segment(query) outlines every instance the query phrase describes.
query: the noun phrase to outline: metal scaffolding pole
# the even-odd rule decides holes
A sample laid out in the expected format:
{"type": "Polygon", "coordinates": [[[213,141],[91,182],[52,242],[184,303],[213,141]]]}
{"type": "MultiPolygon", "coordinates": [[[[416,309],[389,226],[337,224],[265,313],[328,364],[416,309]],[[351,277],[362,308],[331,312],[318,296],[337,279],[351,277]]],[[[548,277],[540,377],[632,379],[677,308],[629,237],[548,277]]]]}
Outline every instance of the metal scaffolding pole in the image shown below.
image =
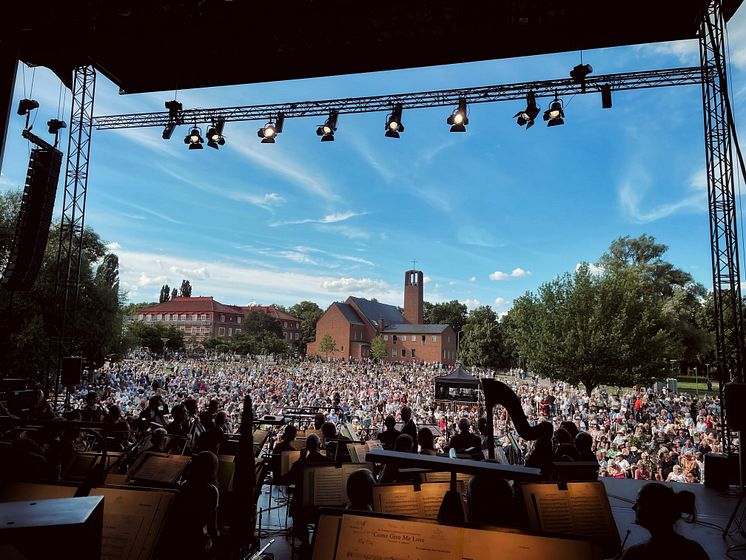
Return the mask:
{"type": "Polygon", "coordinates": [[[58,250],[54,303],[55,318],[53,344],[57,351],[52,355],[56,358],[55,367],[47,382],[54,381],[55,402],[59,394],[62,358],[69,356],[75,351],[76,317],[79,290],[81,263],[83,257],[85,209],[86,201],[96,75],[93,66],[82,66],[75,69],[74,73],[65,183],[58,250]]]}

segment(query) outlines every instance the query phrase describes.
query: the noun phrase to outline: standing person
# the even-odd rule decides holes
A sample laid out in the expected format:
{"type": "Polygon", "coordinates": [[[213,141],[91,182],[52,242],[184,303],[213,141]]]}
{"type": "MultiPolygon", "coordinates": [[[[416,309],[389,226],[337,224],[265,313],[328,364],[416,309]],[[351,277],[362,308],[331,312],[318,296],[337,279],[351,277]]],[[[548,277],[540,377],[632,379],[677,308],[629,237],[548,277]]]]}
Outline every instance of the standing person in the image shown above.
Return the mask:
{"type": "Polygon", "coordinates": [[[636,515],[635,523],[648,530],[652,536],[648,541],[634,545],[625,550],[620,560],[659,560],[663,558],[686,558],[690,560],[709,560],[709,556],[699,543],[688,539],[678,534],[673,527],[682,514],[682,502],[692,500],[691,492],[675,492],[669,487],[659,483],[651,482],[641,488],[636,502],[633,507],[636,515]]]}
{"type": "MultiPolygon", "coordinates": [[[[412,439],[412,442],[416,442],[418,429],[416,424],[412,418],[412,413],[411,409],[407,406],[403,406],[400,412],[402,421],[404,424],[400,433],[409,435],[412,439]]],[[[416,449],[412,450],[416,452],[416,449]]]]}
{"type": "Polygon", "coordinates": [[[396,423],[396,420],[393,415],[388,415],[383,422],[386,427],[386,430],[378,434],[378,439],[385,450],[392,450],[397,437],[402,433],[395,427],[396,423]]]}

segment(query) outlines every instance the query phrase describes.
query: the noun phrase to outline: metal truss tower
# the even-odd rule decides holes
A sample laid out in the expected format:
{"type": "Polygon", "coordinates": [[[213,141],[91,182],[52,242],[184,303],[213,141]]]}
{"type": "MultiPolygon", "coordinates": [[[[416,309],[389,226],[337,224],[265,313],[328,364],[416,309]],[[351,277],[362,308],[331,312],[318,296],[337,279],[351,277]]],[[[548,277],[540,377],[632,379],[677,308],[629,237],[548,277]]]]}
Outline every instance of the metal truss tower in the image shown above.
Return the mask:
{"type": "Polygon", "coordinates": [[[96,75],[94,68],[90,65],[76,68],[74,72],[67,161],[57,262],[57,271],[54,300],[54,334],[51,347],[56,348],[56,362],[47,383],[54,382],[55,401],[59,395],[62,358],[71,355],[75,350],[76,318],[80,279],[81,262],[83,258],[85,211],[86,201],[96,75]]]}
{"type": "Polygon", "coordinates": [[[702,19],[699,41],[701,66],[703,75],[702,89],[705,142],[713,282],[713,294],[716,334],[717,372],[719,380],[722,411],[723,436],[726,449],[730,449],[732,441],[724,398],[724,384],[729,381],[744,382],[743,359],[744,333],[743,324],[735,193],[732,151],[733,147],[734,125],[728,94],[725,43],[725,23],[720,0],[713,0],[709,5],[702,19]]]}

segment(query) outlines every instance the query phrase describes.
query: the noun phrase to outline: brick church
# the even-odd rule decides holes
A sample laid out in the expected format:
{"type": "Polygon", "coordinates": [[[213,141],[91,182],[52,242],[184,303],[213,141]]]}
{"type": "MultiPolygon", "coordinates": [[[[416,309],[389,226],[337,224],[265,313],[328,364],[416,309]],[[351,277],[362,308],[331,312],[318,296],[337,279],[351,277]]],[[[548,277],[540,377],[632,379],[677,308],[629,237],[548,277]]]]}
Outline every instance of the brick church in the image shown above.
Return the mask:
{"type": "Polygon", "coordinates": [[[307,355],[327,357],[319,348],[321,340],[327,333],[333,338],[337,351],[327,354],[331,359],[370,358],[370,343],[376,336],[381,335],[387,345],[387,361],[413,362],[417,361],[434,362],[452,366],[456,360],[457,337],[450,325],[423,324],[423,272],[415,270],[405,272],[404,293],[404,308],[403,315],[397,307],[362,298],[350,296],[345,301],[332,303],[316,325],[316,340],[307,345],[307,355]]]}

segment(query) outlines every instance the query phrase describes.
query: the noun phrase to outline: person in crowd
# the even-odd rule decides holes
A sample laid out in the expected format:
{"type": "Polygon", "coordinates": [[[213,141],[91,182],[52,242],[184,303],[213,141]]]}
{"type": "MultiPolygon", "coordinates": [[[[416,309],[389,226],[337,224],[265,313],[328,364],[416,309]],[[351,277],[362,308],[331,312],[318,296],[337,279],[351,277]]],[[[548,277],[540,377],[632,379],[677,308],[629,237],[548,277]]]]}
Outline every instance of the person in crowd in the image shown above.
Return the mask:
{"type": "MultiPolygon", "coordinates": [[[[421,482],[421,478],[419,474],[415,473],[401,473],[398,468],[392,464],[385,464],[379,476],[378,483],[409,482],[421,482]]],[[[413,442],[410,434],[401,434],[396,440],[393,451],[407,452],[411,452],[413,447],[413,442]]]]}
{"type": "Polygon", "coordinates": [[[320,431],[323,425],[326,421],[326,416],[322,413],[316,413],[314,416],[314,428],[316,431],[320,431]]]}
{"type": "Polygon", "coordinates": [[[470,431],[471,426],[468,418],[461,418],[458,423],[459,433],[453,436],[449,442],[449,449],[454,449],[457,454],[468,454],[481,453],[481,439],[470,431]]]}
{"type": "Polygon", "coordinates": [[[102,422],[105,414],[99,403],[99,395],[94,391],[89,391],[86,396],[86,404],[84,408],[80,410],[80,417],[82,421],[89,422],[102,422]]]}
{"type": "Polygon", "coordinates": [[[120,406],[112,405],[107,412],[103,419],[103,425],[102,434],[107,441],[107,449],[114,451],[123,451],[128,440],[130,431],[129,425],[122,417],[120,406]]]}
{"type": "Polygon", "coordinates": [[[141,422],[141,429],[147,429],[152,426],[153,423],[158,425],[154,427],[160,427],[165,429],[167,422],[164,415],[167,413],[167,408],[164,402],[162,395],[158,394],[154,394],[148,401],[148,405],[141,413],[139,417],[141,422]]]}
{"type": "Polygon", "coordinates": [[[647,463],[641,460],[636,465],[634,469],[633,476],[634,480],[652,480],[652,474],[649,469],[647,463]]]}
{"type": "Polygon", "coordinates": [[[385,418],[384,423],[386,430],[378,434],[378,439],[385,450],[392,450],[397,437],[402,433],[396,428],[396,420],[393,415],[389,415],[385,418]]]}
{"type": "Polygon", "coordinates": [[[681,483],[686,482],[686,478],[681,466],[677,464],[678,465],[674,465],[672,471],[667,475],[666,481],[679,482],[681,483]]]}
{"type": "Polygon", "coordinates": [[[672,488],[656,482],[650,482],[641,488],[634,506],[636,523],[649,531],[650,537],[646,542],[630,546],[624,552],[620,560],[659,560],[663,558],[686,558],[690,560],[709,560],[709,557],[700,544],[682,536],[675,531],[675,524],[680,518],[686,503],[692,501],[693,497],[689,492],[675,492],[672,488]]]}
{"type": "Polygon", "coordinates": [[[418,430],[418,436],[417,441],[419,445],[420,450],[419,451],[420,454],[425,455],[435,456],[437,454],[434,445],[434,437],[432,432],[428,427],[423,427],[418,430]]]}
{"type": "Polygon", "coordinates": [[[338,463],[350,462],[351,458],[348,450],[346,444],[350,439],[338,433],[335,425],[331,422],[325,422],[322,426],[321,430],[327,455],[338,463]]]}

